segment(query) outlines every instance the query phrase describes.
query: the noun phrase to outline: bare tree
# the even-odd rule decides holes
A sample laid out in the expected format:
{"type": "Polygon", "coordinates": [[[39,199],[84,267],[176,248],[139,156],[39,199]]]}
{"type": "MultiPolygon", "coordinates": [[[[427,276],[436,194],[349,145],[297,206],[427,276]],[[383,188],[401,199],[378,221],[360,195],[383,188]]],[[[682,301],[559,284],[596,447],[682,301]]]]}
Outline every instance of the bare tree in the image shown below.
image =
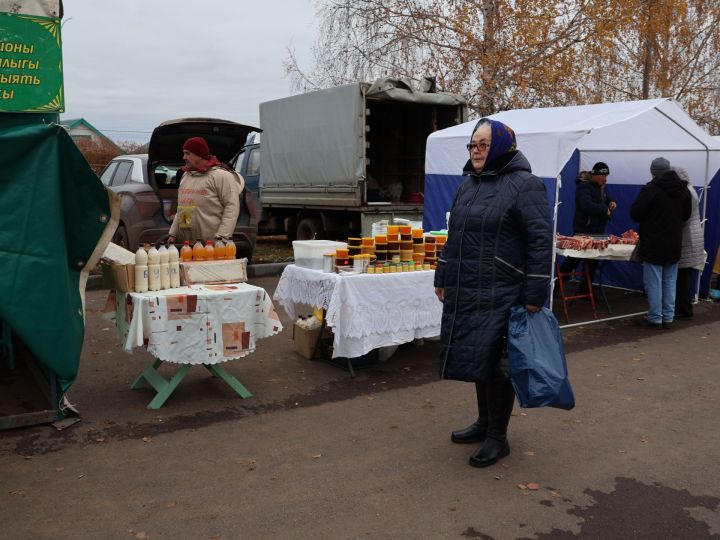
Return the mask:
{"type": "Polygon", "coordinates": [[[707,128],[717,127],[719,66],[718,27],[720,4],[719,0],[566,0],[558,3],[545,0],[325,0],[319,5],[320,33],[313,50],[314,66],[309,71],[301,68],[291,50],[284,64],[295,88],[300,91],[387,76],[399,77],[417,81],[425,75],[435,75],[441,88],[468,96],[472,110],[481,115],[511,108],[566,105],[665,96],[677,98],[707,128]]]}

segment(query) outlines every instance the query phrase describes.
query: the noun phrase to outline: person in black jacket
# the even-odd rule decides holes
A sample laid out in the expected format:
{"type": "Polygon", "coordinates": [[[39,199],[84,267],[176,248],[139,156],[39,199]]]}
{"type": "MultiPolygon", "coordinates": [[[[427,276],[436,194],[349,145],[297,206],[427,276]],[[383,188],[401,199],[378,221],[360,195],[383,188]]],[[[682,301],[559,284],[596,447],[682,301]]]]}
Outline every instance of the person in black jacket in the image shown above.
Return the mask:
{"type": "Polygon", "coordinates": [[[480,467],[492,465],[510,452],[507,436],[507,429],[514,401],[514,390],[500,363],[505,347],[510,307],[524,304],[530,313],[538,312],[547,300],[552,254],[552,230],[548,200],[544,183],[531,173],[529,162],[516,147],[514,131],[502,123],[482,118],[475,127],[468,147],[470,158],[463,171],[466,178],[459,188],[450,212],[448,239],[439,257],[435,277],[436,294],[442,303],[440,378],[475,382],[478,411],[478,419],[467,428],[452,433],[451,440],[456,443],[483,443],[470,457],[470,465],[480,467]]]}
{"type": "MultiPolygon", "coordinates": [[[[617,204],[610,194],[606,191],[605,187],[609,173],[609,167],[603,162],[596,162],[591,171],[589,180],[583,181],[580,176],[576,181],[575,206],[575,212],[573,224],[573,235],[604,235],[606,227],[617,204]]],[[[575,269],[580,261],[576,258],[568,257],[561,266],[560,271],[565,274],[575,269]]],[[[598,260],[586,260],[591,283],[598,265],[598,260]]],[[[584,282],[578,294],[584,294],[587,286],[584,282]]]]}
{"type": "Polygon", "coordinates": [[[652,180],[645,185],[632,205],[630,212],[631,219],[639,224],[639,237],[638,256],[643,262],[643,277],[649,305],[647,317],[639,320],[638,324],[652,328],[670,328],[674,317],[676,285],[678,262],[681,256],[682,232],[684,224],[691,216],[691,200],[686,181],[682,180],[675,171],[670,169],[670,164],[667,159],[660,157],[652,161],[651,168],[652,180]]]}

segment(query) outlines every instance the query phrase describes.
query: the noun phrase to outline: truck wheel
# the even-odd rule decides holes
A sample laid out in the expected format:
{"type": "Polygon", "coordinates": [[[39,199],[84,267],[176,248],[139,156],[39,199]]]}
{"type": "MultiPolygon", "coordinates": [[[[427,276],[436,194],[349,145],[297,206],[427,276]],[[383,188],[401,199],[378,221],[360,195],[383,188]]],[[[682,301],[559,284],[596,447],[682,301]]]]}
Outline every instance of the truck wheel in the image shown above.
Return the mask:
{"type": "Polygon", "coordinates": [[[313,240],[322,239],[324,234],[321,221],[316,218],[305,217],[300,221],[297,227],[296,240],[313,240]]]}

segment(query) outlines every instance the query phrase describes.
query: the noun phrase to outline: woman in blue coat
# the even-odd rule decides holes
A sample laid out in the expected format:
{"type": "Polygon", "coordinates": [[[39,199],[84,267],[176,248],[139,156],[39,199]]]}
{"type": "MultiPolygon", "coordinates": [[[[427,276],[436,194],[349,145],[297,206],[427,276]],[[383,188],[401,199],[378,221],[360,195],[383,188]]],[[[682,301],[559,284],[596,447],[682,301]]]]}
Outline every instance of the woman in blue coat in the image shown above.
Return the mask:
{"type": "Polygon", "coordinates": [[[435,277],[436,294],[443,303],[440,372],[441,378],[475,382],[478,408],[478,419],[467,428],[452,433],[451,440],[456,443],[482,443],[470,458],[470,465],[481,467],[492,465],[510,452],[507,436],[507,429],[514,402],[514,392],[500,361],[505,349],[510,307],[524,304],[530,313],[537,312],[546,302],[550,277],[553,240],[549,206],[544,185],[531,171],[528,161],[516,147],[515,135],[511,128],[497,121],[482,118],[475,127],[468,147],[470,158],[463,171],[466,178],[458,190],[450,214],[448,239],[441,254],[435,277]]]}

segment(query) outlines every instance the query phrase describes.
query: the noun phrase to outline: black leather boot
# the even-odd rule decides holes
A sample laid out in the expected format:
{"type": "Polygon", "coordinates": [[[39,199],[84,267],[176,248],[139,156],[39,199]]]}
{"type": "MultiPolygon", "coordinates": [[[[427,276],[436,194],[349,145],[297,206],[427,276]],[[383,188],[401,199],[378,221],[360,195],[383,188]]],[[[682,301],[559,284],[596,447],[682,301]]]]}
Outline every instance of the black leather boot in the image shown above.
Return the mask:
{"type": "Polygon", "coordinates": [[[451,432],[451,441],[458,444],[479,443],[484,441],[486,437],[486,433],[488,425],[487,395],[484,383],[475,383],[478,409],[478,419],[471,425],[463,429],[451,432]]]}
{"type": "Polygon", "coordinates": [[[488,410],[488,427],[486,439],[483,445],[475,451],[468,461],[470,465],[476,467],[489,467],[510,453],[510,448],[507,439],[507,430],[514,403],[515,395],[510,380],[503,375],[499,373],[486,386],[488,410]]]}

